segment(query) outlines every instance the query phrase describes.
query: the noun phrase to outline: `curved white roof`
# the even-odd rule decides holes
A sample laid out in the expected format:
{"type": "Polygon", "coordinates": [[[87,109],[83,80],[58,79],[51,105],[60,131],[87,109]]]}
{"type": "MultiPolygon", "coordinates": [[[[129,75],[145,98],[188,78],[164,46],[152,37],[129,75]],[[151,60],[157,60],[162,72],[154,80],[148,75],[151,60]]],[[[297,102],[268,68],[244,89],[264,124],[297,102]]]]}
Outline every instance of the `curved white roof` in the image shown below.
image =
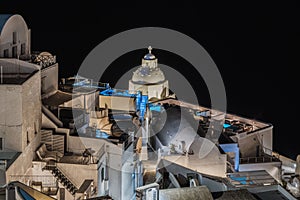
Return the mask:
{"type": "MultiPolygon", "coordinates": [[[[22,16],[18,14],[0,14],[0,36],[2,32],[3,31],[5,26],[8,22],[10,19],[15,20],[16,20],[21,23],[18,25],[23,24],[20,26],[22,26],[27,30],[28,28],[26,23],[22,16]]],[[[13,22],[16,23],[16,21],[13,22]]]]}
{"type": "Polygon", "coordinates": [[[154,84],[159,83],[165,81],[165,77],[163,73],[160,68],[151,68],[148,66],[140,66],[133,74],[132,78],[132,82],[140,84],[154,84]]]}
{"type": "Polygon", "coordinates": [[[145,55],[143,59],[142,64],[136,71],[134,71],[131,81],[137,84],[157,84],[165,81],[165,77],[163,72],[161,70],[157,65],[157,60],[156,58],[152,53],[151,51],[152,49],[150,45],[148,49],[149,51],[149,53],[145,55]]]}

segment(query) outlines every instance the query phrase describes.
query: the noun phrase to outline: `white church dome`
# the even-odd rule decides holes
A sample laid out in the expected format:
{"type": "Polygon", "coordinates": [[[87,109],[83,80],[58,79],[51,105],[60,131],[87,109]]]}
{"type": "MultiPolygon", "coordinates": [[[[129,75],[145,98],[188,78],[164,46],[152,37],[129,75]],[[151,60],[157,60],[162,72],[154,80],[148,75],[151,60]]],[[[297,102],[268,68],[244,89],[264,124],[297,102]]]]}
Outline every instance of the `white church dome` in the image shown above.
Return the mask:
{"type": "Polygon", "coordinates": [[[142,60],[142,65],[135,71],[134,72],[131,81],[138,84],[155,84],[160,83],[165,81],[165,77],[163,72],[161,70],[157,65],[157,58],[151,53],[152,49],[151,47],[148,48],[149,52],[149,53],[145,55],[143,59],[142,60]]]}

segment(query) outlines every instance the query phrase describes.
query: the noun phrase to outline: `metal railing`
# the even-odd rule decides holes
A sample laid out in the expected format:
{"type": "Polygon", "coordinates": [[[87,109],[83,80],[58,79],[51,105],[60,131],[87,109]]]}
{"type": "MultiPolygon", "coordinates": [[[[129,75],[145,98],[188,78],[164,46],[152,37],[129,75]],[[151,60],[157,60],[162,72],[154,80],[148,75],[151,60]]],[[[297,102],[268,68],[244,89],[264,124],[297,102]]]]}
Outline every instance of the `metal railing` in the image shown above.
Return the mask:
{"type": "Polygon", "coordinates": [[[105,152],[105,144],[103,145],[102,146],[95,155],[94,158],[95,158],[95,162],[98,162],[104,154],[105,152]]]}
{"type": "Polygon", "coordinates": [[[240,158],[240,164],[244,164],[259,163],[275,162],[279,161],[278,160],[276,157],[268,156],[269,155],[266,156],[254,157],[240,158]]]}
{"type": "Polygon", "coordinates": [[[47,175],[11,175],[10,177],[10,181],[18,181],[25,184],[29,186],[31,186],[32,183],[37,182],[41,182],[43,187],[58,187],[58,185],[57,181],[53,176],[47,175]]]}
{"type": "Polygon", "coordinates": [[[76,187],[76,189],[78,189],[76,185],[75,185],[73,181],[67,174],[67,173],[58,166],[56,166],[56,167],[65,178],[67,178],[70,183],[76,187]]]}

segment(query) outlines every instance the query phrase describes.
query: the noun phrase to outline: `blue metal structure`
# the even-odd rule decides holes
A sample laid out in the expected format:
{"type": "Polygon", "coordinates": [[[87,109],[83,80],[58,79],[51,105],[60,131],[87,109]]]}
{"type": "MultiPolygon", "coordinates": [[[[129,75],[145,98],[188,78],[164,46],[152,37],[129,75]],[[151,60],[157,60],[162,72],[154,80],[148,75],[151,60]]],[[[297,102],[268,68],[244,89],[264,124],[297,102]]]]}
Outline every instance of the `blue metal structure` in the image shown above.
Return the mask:
{"type": "Polygon", "coordinates": [[[132,98],[136,97],[136,94],[129,93],[129,91],[127,90],[123,90],[108,88],[110,89],[107,89],[103,91],[100,92],[101,95],[108,96],[115,96],[128,97],[132,98]]]}
{"type": "Polygon", "coordinates": [[[221,144],[219,145],[225,153],[230,152],[234,152],[235,154],[234,168],[237,172],[239,169],[239,148],[237,143],[232,143],[228,144],[221,144]]]}
{"type": "Polygon", "coordinates": [[[148,100],[148,95],[142,95],[141,98],[141,102],[139,106],[140,115],[139,116],[140,120],[143,121],[145,113],[147,108],[148,100]]]}
{"type": "Polygon", "coordinates": [[[110,85],[108,84],[110,83],[101,83],[95,82],[97,83],[92,83],[86,80],[80,80],[82,81],[78,81],[73,84],[73,87],[83,87],[88,88],[103,89],[111,89],[110,85]]]}
{"type": "Polygon", "coordinates": [[[238,177],[234,175],[230,175],[230,177],[231,179],[240,183],[243,185],[254,184],[254,183],[253,181],[248,178],[250,177],[244,176],[240,176],[238,177]]]}
{"type": "Polygon", "coordinates": [[[139,111],[140,110],[140,106],[142,95],[140,91],[137,91],[136,98],[136,111],[139,111]]]}
{"type": "Polygon", "coordinates": [[[224,123],[223,125],[223,129],[224,127],[225,129],[230,127],[232,125],[224,123]]]}
{"type": "Polygon", "coordinates": [[[150,111],[162,112],[161,111],[161,105],[157,105],[150,103],[148,104],[150,111]]]}

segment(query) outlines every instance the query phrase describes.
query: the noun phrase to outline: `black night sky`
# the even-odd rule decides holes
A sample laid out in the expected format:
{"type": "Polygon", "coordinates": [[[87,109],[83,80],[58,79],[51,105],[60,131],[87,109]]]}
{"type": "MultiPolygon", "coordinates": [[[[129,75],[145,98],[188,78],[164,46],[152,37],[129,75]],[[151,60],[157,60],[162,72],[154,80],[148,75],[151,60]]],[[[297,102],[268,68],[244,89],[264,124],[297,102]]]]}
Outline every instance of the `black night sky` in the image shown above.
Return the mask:
{"type": "MultiPolygon", "coordinates": [[[[89,52],[102,41],[115,34],[133,28],[150,26],[170,28],[181,32],[191,37],[197,41],[205,48],[217,65],[223,78],[227,92],[228,112],[274,124],[273,146],[275,151],[295,159],[297,154],[300,154],[300,143],[299,136],[300,132],[298,112],[299,79],[298,72],[299,64],[300,42],[299,7],[293,4],[287,5],[264,4],[248,5],[199,5],[180,2],[168,1],[164,3],[156,3],[152,1],[144,1],[116,3],[105,4],[102,0],[96,4],[90,3],[78,3],[74,1],[57,1],[39,1],[32,3],[25,1],[0,1],[0,13],[16,13],[22,15],[32,31],[32,51],[48,51],[56,55],[60,66],[60,77],[66,77],[74,75],[82,62],[89,52]]],[[[159,58],[159,62],[173,67],[184,75],[188,79],[199,95],[199,102],[204,105],[209,105],[209,99],[206,87],[200,76],[193,72],[192,66],[180,57],[166,51],[156,50],[155,55],[159,58]]],[[[122,56],[113,63],[107,72],[107,76],[100,80],[112,83],[123,73],[129,69],[140,64],[141,57],[145,54],[145,50],[139,50],[122,56]]]]}

